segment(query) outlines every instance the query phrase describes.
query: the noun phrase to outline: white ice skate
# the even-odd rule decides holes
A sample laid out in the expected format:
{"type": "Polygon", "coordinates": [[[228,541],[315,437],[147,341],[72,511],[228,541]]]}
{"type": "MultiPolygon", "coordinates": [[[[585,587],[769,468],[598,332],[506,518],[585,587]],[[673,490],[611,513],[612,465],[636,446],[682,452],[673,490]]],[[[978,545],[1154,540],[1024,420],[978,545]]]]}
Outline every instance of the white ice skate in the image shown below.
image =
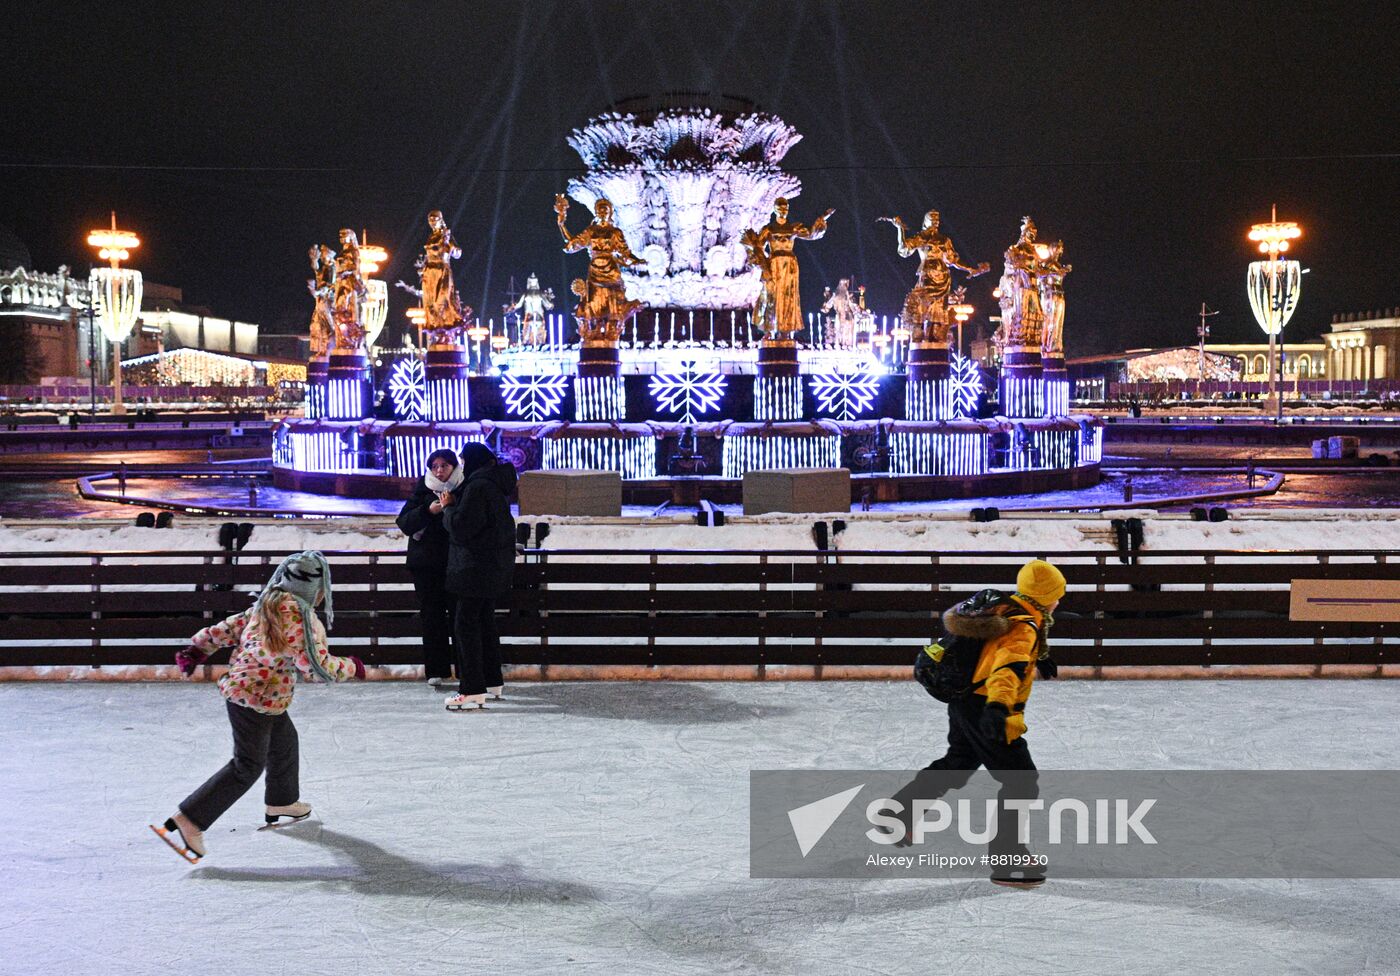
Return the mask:
{"type": "Polygon", "coordinates": [[[504,685],[500,686],[487,686],[487,696],[493,700],[503,700],[503,695],[504,685]]]}
{"type": "Polygon", "coordinates": [[[486,694],[467,695],[459,693],[448,697],[445,701],[445,708],[449,711],[462,711],[481,710],[485,708],[486,694]]]}
{"type": "Polygon", "coordinates": [[[149,825],[151,830],[190,864],[197,863],[206,853],[203,841],[203,833],[199,830],[181,813],[166,820],[163,826],[149,825]]]}
{"type": "Polygon", "coordinates": [[[265,809],[265,824],[259,830],[275,829],[305,820],[310,816],[312,809],[310,805],[299,801],[292,804],[281,806],[268,805],[265,809]],[[286,823],[282,822],[282,818],[287,818],[286,823]]]}

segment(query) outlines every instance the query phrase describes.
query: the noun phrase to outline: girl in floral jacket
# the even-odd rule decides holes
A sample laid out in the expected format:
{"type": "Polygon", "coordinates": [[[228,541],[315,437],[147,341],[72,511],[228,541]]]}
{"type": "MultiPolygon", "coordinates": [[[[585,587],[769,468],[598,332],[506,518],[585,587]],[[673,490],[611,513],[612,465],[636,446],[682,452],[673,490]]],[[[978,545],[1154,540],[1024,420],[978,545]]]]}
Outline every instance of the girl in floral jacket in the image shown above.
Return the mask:
{"type": "Polygon", "coordinates": [[[231,648],[229,671],[218,681],[234,736],[234,758],[180,804],[178,812],[154,831],[192,864],[205,854],[203,833],[266,772],[265,797],[267,825],[305,820],[312,808],[299,800],[298,736],[288,712],[297,678],[335,682],[366,676],[363,663],[356,657],[334,657],[327,650],[326,632],[313,607],[324,603],[328,623],[333,622],[330,569],[321,552],[306,551],[285,558],[250,609],[198,632],[175,658],[187,677],[216,650],[231,648]]]}

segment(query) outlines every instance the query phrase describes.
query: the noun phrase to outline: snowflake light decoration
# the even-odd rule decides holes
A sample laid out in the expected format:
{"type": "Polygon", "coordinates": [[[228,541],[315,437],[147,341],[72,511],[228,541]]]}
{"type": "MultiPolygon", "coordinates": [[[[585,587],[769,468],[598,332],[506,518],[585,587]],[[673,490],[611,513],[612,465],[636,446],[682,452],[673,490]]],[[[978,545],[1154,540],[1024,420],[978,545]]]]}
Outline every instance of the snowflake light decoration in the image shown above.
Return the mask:
{"type": "Polygon", "coordinates": [[[726,382],[725,377],[718,372],[696,373],[693,362],[681,362],[682,372],[678,374],[659,374],[652,377],[649,390],[659,410],[667,412],[680,412],[682,423],[693,424],[697,415],[717,410],[724,393],[726,382]]]}
{"type": "Polygon", "coordinates": [[[839,419],[850,421],[870,408],[879,392],[879,377],[864,371],[841,371],[832,373],[812,375],[811,388],[819,411],[839,419]]]}
{"type": "Polygon", "coordinates": [[[502,378],[501,392],[508,410],[514,415],[533,422],[554,418],[557,414],[568,389],[569,377],[561,374],[536,376],[517,376],[507,372],[502,378]]]}
{"type": "Polygon", "coordinates": [[[388,383],[388,391],[395,414],[399,419],[411,422],[421,422],[427,419],[427,389],[425,369],[422,360],[415,356],[409,356],[395,362],[391,368],[388,383]]]}
{"type": "Polygon", "coordinates": [[[955,352],[951,360],[950,376],[952,385],[952,404],[954,418],[970,418],[975,416],[979,399],[983,388],[981,371],[976,362],[955,352]]]}

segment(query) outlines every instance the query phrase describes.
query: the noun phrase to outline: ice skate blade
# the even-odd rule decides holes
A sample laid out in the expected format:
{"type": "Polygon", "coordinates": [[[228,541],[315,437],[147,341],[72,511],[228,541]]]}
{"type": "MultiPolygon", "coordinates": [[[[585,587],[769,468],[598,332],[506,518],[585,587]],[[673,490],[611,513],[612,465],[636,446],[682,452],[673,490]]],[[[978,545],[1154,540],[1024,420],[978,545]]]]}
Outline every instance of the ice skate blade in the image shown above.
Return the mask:
{"type": "Polygon", "coordinates": [[[1027,890],[1037,888],[1044,885],[1046,879],[1042,878],[1018,879],[1006,879],[990,878],[992,883],[999,886],[1027,890]]]}
{"type": "Polygon", "coordinates": [[[167,831],[161,827],[151,824],[150,829],[165,843],[188,863],[197,864],[201,857],[187,848],[177,845],[167,831]]]}
{"type": "Polygon", "coordinates": [[[289,815],[284,815],[276,817],[265,817],[266,821],[264,825],[257,828],[258,831],[273,830],[291,826],[306,821],[312,815],[308,813],[299,817],[292,817],[289,815]],[[287,818],[283,823],[283,817],[287,818]]]}
{"type": "Polygon", "coordinates": [[[485,704],[473,704],[471,705],[446,705],[445,710],[451,712],[474,712],[487,710],[485,704]]]}

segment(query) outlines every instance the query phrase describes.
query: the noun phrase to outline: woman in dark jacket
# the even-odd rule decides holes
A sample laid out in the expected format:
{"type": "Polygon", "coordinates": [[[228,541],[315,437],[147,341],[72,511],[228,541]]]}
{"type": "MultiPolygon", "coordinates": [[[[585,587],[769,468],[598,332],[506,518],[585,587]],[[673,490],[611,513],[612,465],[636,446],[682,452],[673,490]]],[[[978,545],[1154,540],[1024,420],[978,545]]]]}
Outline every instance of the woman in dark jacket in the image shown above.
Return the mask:
{"type": "Polygon", "coordinates": [[[488,694],[499,699],[503,691],[499,637],[495,620],[496,600],[510,593],[515,557],[515,525],[508,500],[517,483],[514,466],[498,463],[494,453],[483,444],[470,443],[463,450],[461,467],[466,479],[445,510],[444,522],[450,541],[446,587],[457,596],[456,636],[459,693],[445,700],[448,710],[482,709],[488,694]]]}
{"type": "Polygon", "coordinates": [[[428,471],[398,515],[397,525],[408,538],[406,563],[414,583],[422,618],[425,674],[429,684],[435,687],[450,683],[452,671],[451,637],[455,623],[456,596],[445,587],[449,557],[449,538],[444,523],[444,504],[463,483],[464,475],[455,451],[444,449],[433,452],[428,459],[428,471]]]}

